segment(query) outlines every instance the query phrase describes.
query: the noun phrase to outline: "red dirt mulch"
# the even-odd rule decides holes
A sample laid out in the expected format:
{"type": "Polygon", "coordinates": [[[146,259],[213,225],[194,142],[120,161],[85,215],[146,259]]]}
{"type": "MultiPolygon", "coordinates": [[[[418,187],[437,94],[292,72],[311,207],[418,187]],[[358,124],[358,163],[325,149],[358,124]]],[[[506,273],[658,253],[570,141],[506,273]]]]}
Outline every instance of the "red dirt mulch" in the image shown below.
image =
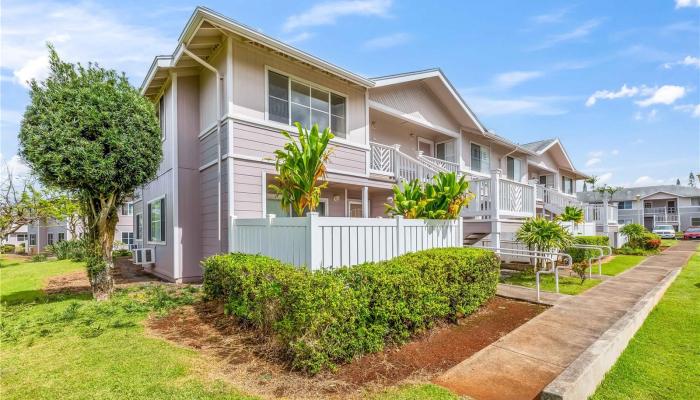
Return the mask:
{"type": "Polygon", "coordinates": [[[335,373],[325,373],[315,377],[310,377],[289,370],[275,345],[257,332],[240,326],[234,319],[223,314],[223,307],[216,303],[200,303],[193,306],[183,307],[162,318],[152,318],[147,325],[152,334],[185,346],[197,349],[212,357],[218,365],[212,369],[218,377],[228,380],[248,392],[267,397],[319,398],[359,396],[361,392],[405,382],[426,382],[497,340],[544,310],[544,306],[499,297],[495,297],[476,312],[454,324],[444,324],[420,335],[405,345],[388,348],[381,352],[360,357],[347,364],[340,366],[335,373]]]}
{"type": "MultiPolygon", "coordinates": [[[[76,272],[50,277],[44,286],[44,292],[49,295],[54,294],[75,294],[91,292],[91,286],[85,269],[76,272]]],[[[147,282],[157,282],[159,279],[143,271],[142,267],[132,264],[128,258],[116,258],[113,272],[113,276],[115,283],[118,287],[147,282]]]]}

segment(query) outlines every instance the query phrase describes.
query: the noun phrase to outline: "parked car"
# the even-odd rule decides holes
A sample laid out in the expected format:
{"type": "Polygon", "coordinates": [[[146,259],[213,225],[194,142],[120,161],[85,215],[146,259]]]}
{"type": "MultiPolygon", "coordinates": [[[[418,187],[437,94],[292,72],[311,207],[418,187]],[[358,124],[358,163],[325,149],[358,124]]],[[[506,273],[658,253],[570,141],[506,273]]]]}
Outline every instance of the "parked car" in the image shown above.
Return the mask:
{"type": "Polygon", "coordinates": [[[687,240],[694,239],[700,239],[700,227],[697,227],[694,226],[687,228],[685,232],[683,234],[683,239],[687,240]]]}
{"type": "Polygon", "coordinates": [[[674,239],[676,233],[674,228],[670,225],[658,225],[656,226],[655,226],[652,232],[662,238],[667,239],[674,239]]]}

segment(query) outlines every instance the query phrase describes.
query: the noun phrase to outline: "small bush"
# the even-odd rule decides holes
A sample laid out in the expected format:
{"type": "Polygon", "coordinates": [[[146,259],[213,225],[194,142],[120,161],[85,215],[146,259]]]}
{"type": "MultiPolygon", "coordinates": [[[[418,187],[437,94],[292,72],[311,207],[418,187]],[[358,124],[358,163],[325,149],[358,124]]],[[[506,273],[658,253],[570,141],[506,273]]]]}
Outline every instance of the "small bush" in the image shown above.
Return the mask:
{"type": "MultiPolygon", "coordinates": [[[[586,262],[590,258],[597,257],[600,255],[600,251],[593,249],[569,248],[565,250],[567,254],[571,255],[573,263],[586,262]]],[[[574,237],[574,243],[577,244],[590,245],[605,246],[609,246],[609,237],[600,235],[602,236],[578,236],[574,237]]]]}
{"type": "Polygon", "coordinates": [[[25,254],[26,252],[26,250],[25,243],[21,243],[16,247],[15,252],[18,254],[25,254]]]}
{"type": "Polygon", "coordinates": [[[661,243],[661,239],[658,235],[651,233],[646,233],[643,237],[643,247],[648,250],[656,250],[660,247],[661,243]]]}
{"type": "Polygon", "coordinates": [[[84,261],[86,258],[86,242],[83,240],[77,239],[75,240],[61,241],[56,243],[52,246],[52,250],[57,259],[62,260],[69,259],[75,261],[84,261]]]}
{"type": "Polygon", "coordinates": [[[204,275],[203,289],[207,298],[224,300],[226,311],[265,334],[272,335],[281,346],[294,368],[313,374],[325,368],[333,369],[336,363],[347,361],[360,354],[379,351],[388,343],[401,343],[415,333],[433,326],[437,321],[457,319],[474,311],[495,293],[499,272],[499,260],[492,252],[481,249],[453,248],[428,250],[404,255],[384,262],[370,263],[328,271],[311,272],[265,256],[236,253],[209,257],[203,261],[204,275]]]}
{"type": "Polygon", "coordinates": [[[2,253],[6,254],[15,252],[15,245],[11,244],[6,244],[2,246],[2,253]]]}
{"type": "Polygon", "coordinates": [[[42,262],[47,260],[47,255],[42,253],[38,253],[40,254],[33,255],[31,258],[31,261],[34,262],[42,262]]]}
{"type": "Polygon", "coordinates": [[[620,229],[620,233],[624,234],[627,238],[627,243],[630,247],[635,248],[639,248],[643,247],[643,242],[645,234],[648,232],[644,226],[640,224],[633,223],[631,224],[626,224],[620,229]]]}
{"type": "Polygon", "coordinates": [[[132,255],[131,251],[130,251],[126,249],[117,249],[112,252],[113,257],[124,257],[128,256],[131,257],[132,255]]]}

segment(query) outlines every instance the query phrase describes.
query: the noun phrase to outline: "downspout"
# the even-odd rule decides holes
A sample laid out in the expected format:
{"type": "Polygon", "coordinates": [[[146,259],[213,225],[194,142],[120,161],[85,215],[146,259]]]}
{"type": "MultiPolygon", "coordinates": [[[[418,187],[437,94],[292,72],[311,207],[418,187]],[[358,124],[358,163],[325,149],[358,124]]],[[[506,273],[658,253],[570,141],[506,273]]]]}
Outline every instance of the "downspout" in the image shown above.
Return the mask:
{"type": "Polygon", "coordinates": [[[218,171],[217,182],[217,237],[219,244],[219,252],[223,252],[222,229],[221,219],[222,217],[222,183],[221,179],[222,173],[222,166],[221,159],[222,155],[221,148],[221,82],[223,78],[217,69],[193,53],[185,46],[183,46],[183,52],[200,64],[214,73],[216,78],[216,104],[217,138],[217,167],[218,171]]]}

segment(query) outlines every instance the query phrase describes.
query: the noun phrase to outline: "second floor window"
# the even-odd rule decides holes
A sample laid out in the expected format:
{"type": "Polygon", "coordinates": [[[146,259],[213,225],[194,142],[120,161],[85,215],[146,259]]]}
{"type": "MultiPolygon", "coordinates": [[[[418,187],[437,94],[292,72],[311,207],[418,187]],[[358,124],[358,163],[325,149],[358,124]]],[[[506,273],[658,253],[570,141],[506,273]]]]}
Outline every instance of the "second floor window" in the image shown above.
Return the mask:
{"type": "Polygon", "coordinates": [[[321,131],[328,127],[336,137],[346,138],[346,99],[341,95],[297,81],[290,77],[268,70],[268,91],[267,95],[268,107],[268,119],[274,121],[291,125],[295,122],[300,122],[304,128],[309,128],[316,123],[321,131]]]}
{"type": "Polygon", "coordinates": [[[121,208],[121,214],[126,216],[131,215],[133,215],[133,203],[129,202],[127,203],[122,205],[121,208]]]}
{"type": "Polygon", "coordinates": [[[148,203],[148,242],[165,242],[165,199],[164,197],[148,203]]]}
{"type": "Polygon", "coordinates": [[[474,171],[486,173],[489,172],[490,162],[489,149],[475,143],[471,143],[471,169],[474,171]]]}
{"type": "Polygon", "coordinates": [[[516,181],[520,181],[522,177],[522,163],[520,159],[515,158],[507,156],[507,178],[516,181]]]}
{"type": "Polygon", "coordinates": [[[48,233],[47,240],[47,244],[49,245],[53,245],[54,243],[54,238],[53,233],[48,233]]]}
{"type": "Polygon", "coordinates": [[[619,202],[618,203],[618,209],[632,209],[632,201],[621,201],[619,202]]]}
{"type": "Polygon", "coordinates": [[[135,238],[138,240],[142,239],[142,215],[138,213],[135,217],[135,230],[136,230],[135,234],[135,238]]]}
{"type": "Polygon", "coordinates": [[[562,176],[562,184],[561,189],[563,193],[572,194],[573,194],[573,189],[574,185],[573,183],[573,179],[568,177],[562,176]]]}

